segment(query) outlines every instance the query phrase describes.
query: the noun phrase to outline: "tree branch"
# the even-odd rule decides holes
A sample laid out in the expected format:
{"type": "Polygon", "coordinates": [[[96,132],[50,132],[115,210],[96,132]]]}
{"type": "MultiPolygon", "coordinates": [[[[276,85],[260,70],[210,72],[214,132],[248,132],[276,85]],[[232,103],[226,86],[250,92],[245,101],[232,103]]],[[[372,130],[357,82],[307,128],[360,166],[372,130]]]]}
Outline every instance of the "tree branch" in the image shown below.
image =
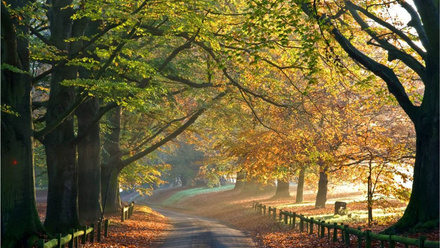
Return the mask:
{"type": "MultiPolygon", "coordinates": [[[[123,160],[120,164],[118,169],[122,170],[124,167],[140,159],[145,156],[154,151],[158,148],[167,143],[178,136],[196,121],[208,108],[208,106],[204,106],[194,113],[191,118],[190,118],[181,126],[173,132],[156,143],[131,157],[123,160]]],[[[228,93],[226,92],[222,92],[214,98],[211,102],[211,104],[216,101],[220,99],[228,93]]]]}
{"type": "MultiPolygon", "coordinates": [[[[408,54],[400,50],[390,43],[384,39],[381,39],[369,26],[360,16],[356,11],[360,11],[368,16],[366,11],[354,4],[349,1],[346,1],[346,5],[350,12],[353,17],[363,30],[382,46],[382,48],[388,51],[389,55],[388,60],[391,61],[395,59],[399,59],[418,74],[422,79],[426,78],[426,71],[423,65],[414,58],[408,54]]],[[[378,18],[373,18],[376,16],[369,14],[370,18],[377,22],[381,20],[378,18]]],[[[426,52],[425,55],[426,58],[426,52]]]]}

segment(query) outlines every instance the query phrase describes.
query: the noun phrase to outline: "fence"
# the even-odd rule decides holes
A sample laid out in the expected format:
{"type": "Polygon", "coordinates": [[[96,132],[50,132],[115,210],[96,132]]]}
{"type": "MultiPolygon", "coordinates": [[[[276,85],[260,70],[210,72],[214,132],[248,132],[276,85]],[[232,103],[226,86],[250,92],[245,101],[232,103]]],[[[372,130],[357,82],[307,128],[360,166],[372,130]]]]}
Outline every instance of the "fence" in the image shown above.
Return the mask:
{"type": "Polygon", "coordinates": [[[81,244],[85,244],[87,240],[87,236],[89,236],[89,240],[93,243],[95,239],[95,234],[97,242],[101,242],[101,236],[108,237],[108,231],[109,221],[108,219],[103,222],[98,222],[94,223],[89,227],[85,226],[80,230],[72,229],[70,233],[65,236],[60,235],[62,234],[56,234],[57,238],[50,240],[46,242],[43,238],[38,241],[38,248],[64,247],[67,243],[69,248],[78,247],[80,242],[80,236],[81,238],[81,244]],[[102,227],[104,223],[104,230],[102,227]],[[102,234],[102,228],[104,232],[102,234]]]}
{"type": "MultiPolygon", "coordinates": [[[[380,241],[382,248],[385,247],[385,243],[389,243],[387,247],[394,248],[396,243],[401,243],[407,246],[410,245],[420,247],[440,247],[440,243],[437,241],[432,241],[426,240],[426,237],[421,236],[417,239],[410,238],[394,235],[385,235],[374,233],[369,230],[363,231],[359,228],[357,229],[351,228],[347,225],[334,223],[327,223],[324,221],[316,220],[313,218],[308,218],[302,215],[297,214],[294,212],[279,210],[278,215],[278,220],[287,225],[289,225],[293,228],[299,228],[300,233],[305,231],[310,234],[316,232],[319,237],[323,238],[327,236],[333,242],[341,242],[350,247],[350,235],[353,235],[357,237],[357,246],[360,248],[365,241],[365,248],[371,248],[372,242],[374,240],[380,241]]],[[[277,221],[277,208],[267,207],[265,205],[254,202],[252,207],[263,215],[267,215],[271,218],[277,221]]]]}
{"type": "Polygon", "coordinates": [[[121,222],[126,221],[124,220],[130,219],[133,213],[134,209],[134,202],[132,202],[128,205],[123,207],[121,211],[121,222]]]}

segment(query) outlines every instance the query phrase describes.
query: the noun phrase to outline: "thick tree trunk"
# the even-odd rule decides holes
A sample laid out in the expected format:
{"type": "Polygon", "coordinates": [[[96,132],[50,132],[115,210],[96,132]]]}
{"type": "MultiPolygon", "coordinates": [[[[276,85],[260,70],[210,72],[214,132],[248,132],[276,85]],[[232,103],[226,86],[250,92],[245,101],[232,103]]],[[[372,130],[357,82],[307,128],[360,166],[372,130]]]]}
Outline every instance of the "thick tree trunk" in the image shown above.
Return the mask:
{"type": "Polygon", "coordinates": [[[414,178],[410,200],[403,216],[395,226],[391,227],[390,231],[400,232],[405,231],[409,228],[429,228],[438,227],[439,215],[439,134],[438,111],[437,114],[422,116],[420,123],[416,127],[417,140],[416,145],[416,160],[414,170],[414,178]]]}
{"type": "MultiPolygon", "coordinates": [[[[50,233],[67,232],[70,228],[79,227],[78,210],[77,174],[76,149],[70,142],[75,138],[73,118],[70,118],[62,123],[45,137],[44,141],[46,152],[46,157],[48,172],[48,178],[49,184],[48,188],[47,211],[45,222],[45,227],[50,233]]],[[[72,88],[64,87],[59,84],[63,79],[76,77],[76,71],[69,68],[63,68],[55,71],[52,77],[50,97],[46,117],[47,124],[54,122],[60,114],[61,114],[74,102],[75,90],[72,88]]]]}
{"type": "Polygon", "coordinates": [[[277,182],[276,192],[273,198],[290,198],[289,184],[289,180],[287,179],[279,179],[277,182]]]}
{"type": "Polygon", "coordinates": [[[104,213],[108,214],[120,212],[118,210],[122,207],[121,202],[119,190],[119,183],[118,179],[119,171],[115,170],[105,171],[103,169],[102,174],[102,195],[104,196],[102,200],[103,202],[104,213]]]}
{"type": "Polygon", "coordinates": [[[322,168],[321,166],[319,176],[320,174],[318,186],[318,190],[315,204],[315,208],[325,208],[325,206],[327,198],[327,188],[328,182],[327,167],[322,168]]]}
{"type": "Polygon", "coordinates": [[[119,145],[120,137],[122,108],[120,106],[110,111],[107,115],[107,123],[109,130],[104,136],[104,142],[102,154],[102,177],[101,184],[103,207],[105,213],[113,213],[119,210],[121,204],[119,194],[119,189],[118,176],[120,172],[118,168],[121,161],[121,153],[119,145]]]}
{"type": "Polygon", "coordinates": [[[235,190],[239,191],[243,189],[245,183],[246,177],[246,173],[243,171],[241,171],[237,173],[237,176],[235,185],[234,190],[235,190]]]}
{"type": "MultiPolygon", "coordinates": [[[[15,73],[7,69],[2,69],[1,82],[1,106],[10,106],[12,111],[16,112],[19,116],[1,111],[1,227],[1,239],[2,247],[30,247],[34,240],[30,238],[37,233],[43,231],[37,212],[35,198],[35,187],[32,146],[33,132],[32,127],[30,98],[31,86],[31,79],[29,74],[21,73],[15,73]]],[[[2,1],[1,47],[2,63],[10,65],[25,72],[29,72],[29,53],[27,40],[18,37],[16,30],[28,34],[28,28],[18,25],[18,16],[15,20],[6,11],[2,1]]],[[[25,1],[12,1],[11,6],[12,10],[23,5],[25,1]]]]}
{"type": "Polygon", "coordinates": [[[78,136],[82,138],[80,143],[78,145],[78,194],[79,216],[82,223],[89,223],[99,219],[101,215],[101,176],[100,153],[100,130],[99,123],[93,123],[94,120],[99,110],[99,100],[93,97],[92,99],[84,103],[79,107],[77,112],[78,122],[78,136]]]}
{"type": "Polygon", "coordinates": [[[300,172],[299,173],[297,185],[296,198],[295,204],[296,203],[302,203],[303,201],[304,184],[305,178],[305,168],[301,168],[300,172]]]}

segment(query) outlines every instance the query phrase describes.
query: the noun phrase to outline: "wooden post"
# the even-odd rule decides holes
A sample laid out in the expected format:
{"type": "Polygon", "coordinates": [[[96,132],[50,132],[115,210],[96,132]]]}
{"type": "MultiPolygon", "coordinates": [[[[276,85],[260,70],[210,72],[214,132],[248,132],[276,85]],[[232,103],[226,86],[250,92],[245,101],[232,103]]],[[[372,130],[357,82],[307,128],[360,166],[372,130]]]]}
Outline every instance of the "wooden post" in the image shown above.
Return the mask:
{"type": "Polygon", "coordinates": [[[428,239],[424,236],[420,236],[419,239],[419,246],[420,248],[424,248],[425,240],[428,239]]]}
{"type": "Polygon", "coordinates": [[[45,240],[43,239],[39,239],[38,242],[38,248],[43,248],[44,246],[45,240]]]}
{"type": "Polygon", "coordinates": [[[389,238],[389,247],[391,248],[395,248],[395,243],[392,239],[392,235],[390,233],[389,238]]]}
{"type": "Polygon", "coordinates": [[[366,230],[365,234],[366,240],[366,248],[371,248],[371,240],[370,233],[371,235],[371,230],[366,230]]]}
{"type": "Polygon", "coordinates": [[[300,215],[300,232],[303,232],[304,226],[304,222],[303,217],[304,216],[300,215]]]}
{"type": "Polygon", "coordinates": [[[287,212],[284,212],[284,224],[288,224],[288,219],[287,221],[288,216],[287,212]]]}
{"type": "Polygon", "coordinates": [[[266,205],[264,205],[263,208],[264,215],[266,215],[266,205]]]}
{"type": "Polygon", "coordinates": [[[95,229],[95,225],[93,222],[91,225],[92,229],[93,228],[90,234],[90,242],[93,243],[94,243],[94,237],[95,229]]]}
{"type": "Polygon", "coordinates": [[[104,237],[108,237],[108,233],[109,223],[109,219],[107,219],[105,220],[104,229],[104,237]]]}
{"type": "Polygon", "coordinates": [[[312,216],[310,219],[310,234],[313,234],[313,225],[314,227],[313,222],[314,218],[312,216]]]}
{"type": "Polygon", "coordinates": [[[275,222],[276,220],[276,215],[277,217],[276,213],[276,210],[278,209],[274,208],[273,209],[273,218],[275,222]]]}
{"type": "Polygon", "coordinates": [[[324,238],[325,234],[325,224],[324,226],[325,222],[326,221],[321,221],[322,225],[321,223],[321,229],[320,227],[321,231],[321,236],[319,237],[324,238]]]}
{"type": "Polygon", "coordinates": [[[292,226],[294,230],[296,223],[296,216],[297,216],[295,212],[292,212],[292,226]]]}
{"type": "Polygon", "coordinates": [[[97,223],[97,242],[100,242],[101,240],[101,235],[102,223],[103,222],[99,221],[97,223]]]}
{"type": "Polygon", "coordinates": [[[350,235],[347,230],[349,227],[348,225],[344,225],[344,238],[346,246],[350,246],[350,239],[349,235],[350,235]]]}
{"type": "Polygon", "coordinates": [[[83,228],[82,228],[84,232],[84,234],[82,236],[82,244],[85,244],[86,243],[86,239],[87,233],[86,235],[87,227],[88,226],[83,226],[83,228]]]}
{"type": "Polygon", "coordinates": [[[124,213],[125,207],[122,207],[121,214],[121,221],[122,223],[125,219],[125,214],[124,213]]]}
{"type": "MultiPolygon", "coordinates": [[[[362,235],[360,234],[356,237],[358,237],[358,248],[362,248],[362,235]]],[[[358,230],[361,231],[361,229],[362,228],[358,227],[358,230]]]]}
{"type": "Polygon", "coordinates": [[[55,247],[61,248],[62,247],[61,244],[61,233],[60,233],[56,235],[57,239],[58,243],[57,241],[57,246],[55,247]]]}
{"type": "MultiPolygon", "coordinates": [[[[79,241],[80,243],[79,238],[79,236],[77,236],[73,239],[75,239],[75,248],[78,248],[79,246],[79,241]]],[[[79,231],[79,229],[75,229],[75,232],[79,231]]]]}
{"type": "Polygon", "coordinates": [[[338,231],[337,227],[337,223],[334,223],[333,226],[333,242],[337,242],[338,240],[337,235],[338,233],[337,229],[338,231]]]}
{"type": "Polygon", "coordinates": [[[75,241],[74,235],[75,231],[74,229],[70,229],[70,233],[72,236],[72,238],[69,242],[68,248],[69,246],[69,248],[73,248],[74,244],[74,239],[75,241]]]}

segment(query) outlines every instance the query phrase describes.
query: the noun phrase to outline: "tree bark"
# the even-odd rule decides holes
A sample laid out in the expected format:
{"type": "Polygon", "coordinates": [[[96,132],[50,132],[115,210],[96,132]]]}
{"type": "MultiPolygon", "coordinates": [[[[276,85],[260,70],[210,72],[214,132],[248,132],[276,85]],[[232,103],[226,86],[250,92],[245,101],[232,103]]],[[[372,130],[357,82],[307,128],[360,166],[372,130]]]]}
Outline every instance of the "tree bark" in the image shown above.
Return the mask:
{"type": "MultiPolygon", "coordinates": [[[[79,227],[78,210],[78,180],[76,154],[76,147],[69,144],[74,138],[74,123],[72,117],[61,124],[45,137],[44,142],[45,146],[49,185],[48,189],[47,210],[45,226],[50,233],[67,232],[70,228],[79,227]]],[[[64,87],[59,84],[63,79],[76,77],[76,71],[69,68],[55,70],[52,77],[50,97],[46,117],[47,124],[56,120],[59,114],[66,110],[74,101],[75,91],[73,88],[64,87]]]]}
{"type": "Polygon", "coordinates": [[[237,173],[236,184],[235,182],[234,190],[235,190],[239,191],[243,189],[245,183],[246,177],[246,173],[243,171],[241,171],[237,173]]]}
{"type": "Polygon", "coordinates": [[[296,200],[295,203],[302,203],[303,201],[304,184],[305,178],[305,168],[301,168],[299,174],[297,186],[296,196],[296,200]]]}
{"type": "Polygon", "coordinates": [[[76,113],[78,120],[78,137],[84,135],[78,145],[78,195],[79,215],[81,223],[90,223],[99,219],[101,215],[101,176],[100,153],[100,131],[99,122],[94,123],[95,117],[97,116],[99,109],[99,102],[97,98],[93,98],[80,105],[76,113]]]}
{"type": "Polygon", "coordinates": [[[289,180],[287,179],[278,179],[277,183],[276,192],[273,198],[290,198],[289,184],[289,180]]]}
{"type": "MultiPolygon", "coordinates": [[[[2,69],[1,80],[1,106],[10,106],[12,111],[16,112],[19,116],[1,111],[1,118],[1,227],[1,237],[2,247],[30,247],[35,240],[30,238],[39,232],[44,232],[36,208],[32,141],[33,133],[31,114],[31,79],[29,73],[29,46],[27,40],[18,36],[17,31],[27,34],[30,30],[24,25],[19,25],[17,15],[14,19],[7,11],[2,1],[1,47],[2,63],[7,64],[21,70],[26,73],[19,73],[6,69],[2,69]]],[[[15,9],[24,6],[27,1],[10,1],[10,8],[15,9]]]]}
{"type": "MultiPolygon", "coordinates": [[[[433,110],[422,115],[419,122],[415,125],[417,138],[416,145],[416,160],[414,170],[414,178],[410,200],[404,214],[395,226],[392,226],[388,231],[399,232],[403,232],[410,228],[431,228],[438,227],[439,215],[439,137],[438,106],[439,102],[437,89],[437,101],[429,103],[433,106],[433,110]]],[[[428,104],[426,97],[424,103],[428,104]]]]}
{"type": "Polygon", "coordinates": [[[318,190],[315,204],[315,208],[325,208],[325,206],[327,198],[327,188],[328,182],[327,167],[323,166],[321,166],[320,173],[319,172],[320,178],[319,176],[318,190]]]}
{"type": "MultiPolygon", "coordinates": [[[[75,228],[80,226],[78,215],[78,177],[77,170],[76,147],[70,143],[75,138],[74,127],[74,119],[71,115],[44,137],[49,185],[48,189],[47,210],[45,225],[46,229],[51,233],[64,233],[68,232],[70,228],[75,228]]],[[[74,67],[59,67],[53,71],[51,78],[50,93],[46,116],[46,126],[52,125],[62,115],[67,111],[74,102],[76,93],[73,87],[66,87],[61,85],[61,82],[67,79],[73,79],[77,78],[78,69],[74,67]]],[[[50,23],[50,41],[61,51],[66,51],[70,54],[75,47],[76,44],[66,43],[65,40],[72,37],[73,25],[72,15],[74,10],[68,6],[72,3],[68,1],[57,1],[49,1],[50,7],[47,12],[50,23]]],[[[57,66],[55,61],[53,67],[57,66]]]]}
{"type": "Polygon", "coordinates": [[[118,168],[121,161],[121,153],[119,143],[120,139],[121,123],[122,108],[119,106],[107,113],[107,124],[109,128],[109,132],[104,134],[104,142],[102,154],[102,176],[101,185],[104,213],[114,213],[118,211],[121,206],[121,203],[119,193],[119,189],[118,176],[120,172],[118,168]]]}

